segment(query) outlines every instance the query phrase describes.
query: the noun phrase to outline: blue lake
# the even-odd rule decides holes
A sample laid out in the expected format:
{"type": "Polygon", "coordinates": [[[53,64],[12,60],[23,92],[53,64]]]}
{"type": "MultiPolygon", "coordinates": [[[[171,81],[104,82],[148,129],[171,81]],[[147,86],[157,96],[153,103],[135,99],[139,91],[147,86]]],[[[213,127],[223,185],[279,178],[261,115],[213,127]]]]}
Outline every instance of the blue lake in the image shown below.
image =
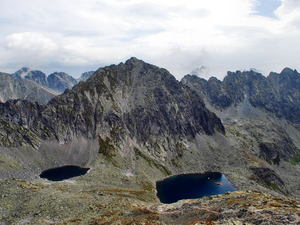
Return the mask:
{"type": "Polygon", "coordinates": [[[173,203],[183,199],[191,199],[200,198],[206,196],[216,195],[228,192],[236,191],[236,189],[228,180],[222,173],[214,172],[209,172],[202,174],[185,174],[173,176],[165,179],[156,183],[157,196],[162,203],[173,203]]]}
{"type": "Polygon", "coordinates": [[[70,165],[66,165],[66,166],[59,167],[50,169],[43,171],[40,175],[41,178],[45,178],[52,181],[60,181],[68,179],[74,177],[80,176],[86,174],[89,169],[90,168],[84,168],[77,166],[70,165]]]}

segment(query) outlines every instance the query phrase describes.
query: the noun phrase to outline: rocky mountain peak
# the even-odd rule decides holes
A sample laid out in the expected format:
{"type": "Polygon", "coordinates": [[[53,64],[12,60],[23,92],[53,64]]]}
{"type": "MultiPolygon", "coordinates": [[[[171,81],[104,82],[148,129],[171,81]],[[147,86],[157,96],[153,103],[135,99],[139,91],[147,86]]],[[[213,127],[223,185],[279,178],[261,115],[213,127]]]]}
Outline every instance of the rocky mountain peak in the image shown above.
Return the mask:
{"type": "Polygon", "coordinates": [[[132,64],[141,63],[145,63],[145,62],[135,57],[133,57],[129,58],[128,60],[126,60],[125,64],[132,64]]]}
{"type": "Polygon", "coordinates": [[[11,75],[14,77],[17,78],[24,78],[27,74],[28,76],[28,73],[32,70],[28,67],[23,67],[11,75]]]}
{"type": "Polygon", "coordinates": [[[234,72],[229,71],[227,72],[227,76],[225,76],[224,80],[238,80],[242,79],[244,81],[250,81],[250,82],[254,80],[262,80],[264,77],[261,73],[254,70],[250,70],[242,71],[236,70],[238,71],[234,72]]]}
{"type": "Polygon", "coordinates": [[[234,76],[238,76],[242,74],[243,73],[239,70],[238,70],[234,72],[233,71],[229,71],[227,72],[227,76],[226,77],[234,76]]]}
{"type": "Polygon", "coordinates": [[[31,68],[27,67],[23,67],[19,70],[17,71],[23,72],[27,72],[31,71],[31,68]]]}
{"type": "Polygon", "coordinates": [[[22,68],[13,74],[11,75],[15,78],[20,79],[25,79],[30,80],[36,82],[36,83],[41,85],[47,87],[47,78],[46,74],[41,71],[37,70],[33,70],[30,68],[26,67],[22,67],[22,68]]]}
{"type": "Polygon", "coordinates": [[[48,86],[47,78],[46,74],[40,71],[37,70],[31,71],[23,78],[34,81],[39,84],[46,87],[48,86]]]}
{"type": "Polygon", "coordinates": [[[141,89],[141,87],[150,89],[151,88],[155,88],[163,84],[173,89],[178,86],[179,82],[177,82],[175,77],[168,72],[167,70],[147,63],[134,57],[132,57],[124,63],[121,63],[117,65],[113,65],[102,68],[95,72],[90,83],[92,82],[96,85],[105,82],[107,87],[111,88],[118,87],[124,87],[141,89]]]}
{"type": "Polygon", "coordinates": [[[294,73],[296,74],[297,72],[297,70],[294,70],[288,67],[287,67],[283,69],[280,74],[283,75],[295,74],[294,73]]]}
{"type": "Polygon", "coordinates": [[[59,92],[63,92],[65,89],[69,89],[73,87],[78,82],[73,77],[63,72],[55,72],[51,74],[47,77],[48,87],[54,90],[59,92]]]}
{"type": "Polygon", "coordinates": [[[61,78],[70,78],[71,76],[64,72],[55,72],[49,75],[50,76],[55,76],[61,78]]]}
{"type": "MultiPolygon", "coordinates": [[[[30,77],[29,75],[24,76],[26,77],[25,79],[21,78],[17,78],[9,74],[1,73],[0,74],[0,99],[3,103],[4,102],[10,99],[25,99],[31,101],[37,101],[40,103],[44,104],[46,103],[57,94],[54,92],[42,86],[37,83],[39,77],[35,77],[35,73],[31,73],[34,71],[30,71],[30,77]],[[37,80],[35,81],[37,82],[32,82],[33,79],[37,80]]],[[[39,80],[42,82],[43,80],[44,79],[39,80]]]]}
{"type": "MultiPolygon", "coordinates": [[[[80,135],[89,138],[104,137],[109,134],[110,138],[119,141],[127,137],[135,138],[138,142],[143,143],[152,139],[151,145],[165,137],[193,137],[199,133],[211,135],[218,131],[225,132],[224,128],[219,118],[206,108],[200,96],[190,89],[179,82],[166,70],[144,62],[135,58],[126,61],[128,62],[102,68],[96,71],[92,77],[85,82],[81,82],[69,91],[64,92],[63,94],[52,99],[43,111],[35,114],[41,115],[35,119],[38,127],[45,127],[52,132],[50,136],[55,137],[60,140],[69,140],[80,135]]],[[[51,77],[58,77],[56,73],[51,77]]]]}
{"type": "Polygon", "coordinates": [[[214,77],[210,77],[208,81],[211,82],[221,82],[218,78],[214,77]]]}

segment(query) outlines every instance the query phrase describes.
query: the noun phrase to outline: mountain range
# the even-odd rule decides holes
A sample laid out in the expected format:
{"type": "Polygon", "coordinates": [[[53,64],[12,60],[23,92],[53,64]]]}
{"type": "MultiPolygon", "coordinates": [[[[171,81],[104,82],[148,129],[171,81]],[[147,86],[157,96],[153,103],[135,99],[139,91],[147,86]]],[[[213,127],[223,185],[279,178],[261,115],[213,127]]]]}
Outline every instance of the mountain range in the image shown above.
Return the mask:
{"type": "Polygon", "coordinates": [[[21,79],[23,78],[17,79],[15,78],[9,74],[4,73],[0,73],[0,102],[5,102],[10,99],[21,99],[40,102],[42,104],[46,103],[55,96],[59,94],[55,91],[48,88],[49,87],[42,86],[35,82],[31,80],[25,79],[21,79]]]}
{"type": "Polygon", "coordinates": [[[36,101],[42,104],[45,104],[53,97],[62,93],[67,89],[70,89],[79,82],[87,80],[94,72],[94,71],[85,72],[77,79],[63,72],[54,72],[47,76],[46,74],[41,71],[37,70],[33,70],[27,67],[24,67],[12,74],[2,73],[0,75],[1,82],[0,84],[3,88],[0,89],[0,101],[3,102],[7,101],[9,99],[21,99],[28,100],[33,102],[36,101]]]}
{"type": "Polygon", "coordinates": [[[42,104],[31,99],[7,96],[0,105],[0,179],[0,191],[6,194],[1,195],[0,210],[4,209],[4,223],[19,223],[28,218],[33,224],[42,224],[50,218],[59,217],[58,222],[77,221],[82,224],[115,224],[147,224],[145,221],[153,221],[149,224],[177,224],[179,220],[191,224],[197,224],[200,214],[202,219],[221,224],[229,224],[233,220],[242,223],[259,224],[260,219],[267,224],[284,224],[289,215],[289,221],[297,221],[299,201],[287,199],[300,199],[299,167],[300,157],[300,75],[297,71],[286,68],[280,74],[272,73],[267,77],[255,71],[229,72],[222,82],[215,77],[206,80],[194,75],[186,75],[180,82],[165,69],[152,65],[133,57],[122,63],[101,68],[82,77],[81,82],[74,80],[64,73],[55,73],[48,76],[39,71],[32,71],[24,68],[12,75],[4,74],[7,79],[37,84],[41,87],[62,92],[42,104]],[[187,173],[202,173],[209,171],[217,171],[225,174],[239,190],[236,194],[219,196],[201,201],[186,200],[184,204],[176,204],[168,207],[159,203],[155,195],[155,182],[171,175],[187,173]],[[88,174],[68,183],[47,183],[37,177],[43,170],[63,165],[76,165],[92,168],[88,174]],[[10,199],[17,199],[26,203],[26,208],[19,205],[10,199]],[[260,206],[252,199],[264,199],[265,203],[260,206]],[[204,210],[210,205],[215,205],[214,209],[204,210]],[[270,214],[274,207],[278,210],[270,214]],[[272,223],[267,223],[270,216],[272,223]],[[53,199],[58,200],[52,205],[53,199]],[[77,218],[70,218],[70,214],[77,218]],[[35,210],[36,215],[31,217],[35,210]]]}
{"type": "Polygon", "coordinates": [[[266,77],[259,73],[254,71],[245,71],[229,72],[222,82],[213,76],[209,80],[201,79],[196,76],[187,75],[183,78],[182,82],[186,84],[201,95],[201,97],[207,99],[209,103],[218,108],[222,109],[226,109],[233,105],[238,105],[246,99],[253,107],[262,109],[273,114],[277,117],[286,119],[293,123],[300,124],[300,100],[299,96],[300,88],[300,76],[298,72],[289,68],[284,68],[280,74],[272,72],[269,76],[266,77]]]}

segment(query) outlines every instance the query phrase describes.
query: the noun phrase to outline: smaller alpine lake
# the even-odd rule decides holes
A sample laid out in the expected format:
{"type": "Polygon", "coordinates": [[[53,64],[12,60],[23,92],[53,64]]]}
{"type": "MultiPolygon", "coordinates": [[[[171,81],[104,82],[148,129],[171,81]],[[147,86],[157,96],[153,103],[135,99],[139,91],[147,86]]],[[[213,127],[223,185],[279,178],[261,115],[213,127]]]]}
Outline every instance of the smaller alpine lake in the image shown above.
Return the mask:
{"type": "Polygon", "coordinates": [[[236,189],[229,181],[224,174],[217,172],[209,172],[201,174],[182,174],[170,177],[156,183],[157,195],[161,202],[169,204],[185,199],[191,199],[200,198],[206,196],[221,194],[228,192],[236,191],[236,189]]]}
{"type": "Polygon", "coordinates": [[[60,181],[68,179],[74,177],[81,176],[87,173],[89,169],[90,168],[84,168],[77,166],[70,165],[66,165],[61,167],[53,168],[43,171],[40,175],[41,178],[45,178],[51,181],[60,181]]]}

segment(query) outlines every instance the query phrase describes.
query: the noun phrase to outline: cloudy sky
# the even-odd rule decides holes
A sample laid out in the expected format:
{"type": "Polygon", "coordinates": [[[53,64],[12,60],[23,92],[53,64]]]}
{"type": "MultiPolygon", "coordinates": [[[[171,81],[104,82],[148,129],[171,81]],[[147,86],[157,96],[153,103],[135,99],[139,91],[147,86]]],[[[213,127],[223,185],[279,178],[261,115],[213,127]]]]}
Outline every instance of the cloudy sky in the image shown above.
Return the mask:
{"type": "Polygon", "coordinates": [[[55,71],[65,71],[76,77],[82,72],[96,69],[107,64],[116,64],[130,57],[135,56],[153,64],[166,68],[179,79],[184,75],[199,67],[204,66],[206,75],[212,75],[222,78],[228,70],[242,70],[254,68],[267,75],[270,71],[279,71],[285,66],[300,69],[300,0],[50,0],[0,0],[0,71],[7,72],[13,72],[23,66],[27,66],[44,71],[48,73],[55,71]]]}

